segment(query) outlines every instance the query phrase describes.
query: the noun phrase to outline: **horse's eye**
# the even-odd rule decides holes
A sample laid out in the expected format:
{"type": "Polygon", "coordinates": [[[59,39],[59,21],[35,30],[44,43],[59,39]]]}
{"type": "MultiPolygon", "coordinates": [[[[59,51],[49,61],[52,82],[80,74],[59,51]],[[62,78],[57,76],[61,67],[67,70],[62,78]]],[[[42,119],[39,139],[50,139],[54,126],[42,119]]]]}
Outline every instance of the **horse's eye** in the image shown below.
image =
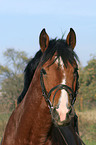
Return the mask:
{"type": "Polygon", "coordinates": [[[45,69],[42,68],[42,72],[45,76],[47,74],[45,70],[45,69]]]}

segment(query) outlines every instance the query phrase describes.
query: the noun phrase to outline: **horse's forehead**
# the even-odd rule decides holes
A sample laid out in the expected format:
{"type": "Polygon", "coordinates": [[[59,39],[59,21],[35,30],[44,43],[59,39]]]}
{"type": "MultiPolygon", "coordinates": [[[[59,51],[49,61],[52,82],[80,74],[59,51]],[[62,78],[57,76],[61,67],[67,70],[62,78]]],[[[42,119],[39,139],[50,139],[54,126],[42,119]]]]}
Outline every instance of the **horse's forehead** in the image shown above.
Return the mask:
{"type": "Polygon", "coordinates": [[[61,66],[59,67],[63,70],[61,71],[64,71],[64,63],[61,57],[61,55],[57,60],[55,55],[56,63],[55,61],[56,65],[60,66],[59,65],[61,66]]]}

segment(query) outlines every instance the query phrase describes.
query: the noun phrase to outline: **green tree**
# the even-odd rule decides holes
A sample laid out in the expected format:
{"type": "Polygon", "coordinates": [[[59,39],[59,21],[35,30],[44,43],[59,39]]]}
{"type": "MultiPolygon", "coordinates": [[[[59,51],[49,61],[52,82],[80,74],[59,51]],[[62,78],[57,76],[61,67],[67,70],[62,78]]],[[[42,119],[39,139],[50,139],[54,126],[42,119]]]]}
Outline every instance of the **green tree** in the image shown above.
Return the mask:
{"type": "Polygon", "coordinates": [[[87,107],[90,108],[96,105],[96,56],[93,56],[91,60],[88,62],[87,66],[83,68],[83,67],[80,68],[80,72],[79,73],[80,77],[79,81],[80,85],[78,97],[79,105],[80,103],[80,108],[81,110],[87,107]]]}
{"type": "Polygon", "coordinates": [[[22,51],[20,52],[13,49],[9,49],[4,52],[4,57],[6,58],[6,62],[5,66],[1,65],[0,66],[0,74],[1,90],[2,104],[4,104],[9,110],[9,108],[13,109],[18,96],[19,96],[23,88],[24,81],[23,80],[23,72],[26,65],[29,59],[28,58],[26,53],[22,51]]]}

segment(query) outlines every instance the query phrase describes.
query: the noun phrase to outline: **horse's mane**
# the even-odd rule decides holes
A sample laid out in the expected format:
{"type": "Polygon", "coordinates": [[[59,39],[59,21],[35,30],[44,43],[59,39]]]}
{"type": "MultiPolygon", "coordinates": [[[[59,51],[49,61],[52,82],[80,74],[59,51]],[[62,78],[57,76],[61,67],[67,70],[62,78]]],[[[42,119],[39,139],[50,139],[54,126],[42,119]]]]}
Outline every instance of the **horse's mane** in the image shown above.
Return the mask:
{"type": "Polygon", "coordinates": [[[71,49],[69,45],[68,47],[68,45],[64,39],[57,39],[59,40],[55,39],[53,39],[49,41],[49,44],[47,49],[44,54],[42,58],[42,66],[46,61],[47,63],[48,59],[51,59],[55,53],[56,51],[57,53],[57,57],[58,59],[61,55],[61,57],[65,66],[67,67],[67,63],[69,62],[72,66],[74,62],[74,59],[78,61],[79,61],[77,54],[72,50],[72,47],[71,49]]]}
{"type": "Polygon", "coordinates": [[[35,54],[34,58],[31,59],[27,65],[24,71],[24,87],[22,92],[18,98],[17,100],[17,104],[19,104],[23,99],[28,89],[31,82],[36,69],[40,61],[42,54],[41,50],[40,50],[35,54]]]}
{"type": "Polygon", "coordinates": [[[26,85],[29,85],[33,77],[35,71],[39,63],[40,59],[42,55],[42,53],[40,49],[35,55],[34,58],[31,59],[27,65],[24,71],[24,75],[25,73],[24,78],[24,85],[26,83],[25,81],[26,79],[28,84],[26,85]]]}

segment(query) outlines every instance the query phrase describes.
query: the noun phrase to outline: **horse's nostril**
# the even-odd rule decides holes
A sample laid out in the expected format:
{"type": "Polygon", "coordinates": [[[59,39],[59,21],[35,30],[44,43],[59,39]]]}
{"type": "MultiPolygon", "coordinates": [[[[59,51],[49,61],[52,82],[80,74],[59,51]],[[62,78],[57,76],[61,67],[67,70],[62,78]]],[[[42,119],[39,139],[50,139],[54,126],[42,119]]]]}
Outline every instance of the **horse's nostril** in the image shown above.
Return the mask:
{"type": "Polygon", "coordinates": [[[66,119],[70,118],[69,117],[69,113],[66,114],[66,119]]]}
{"type": "Polygon", "coordinates": [[[57,113],[56,109],[55,107],[52,111],[52,118],[56,120],[59,120],[60,118],[58,112],[57,113]]]}
{"type": "Polygon", "coordinates": [[[72,109],[71,107],[68,113],[70,115],[72,113],[72,109]]]}
{"type": "Polygon", "coordinates": [[[67,117],[69,117],[71,119],[74,115],[75,112],[73,107],[71,105],[69,112],[67,113],[67,117]]]}

